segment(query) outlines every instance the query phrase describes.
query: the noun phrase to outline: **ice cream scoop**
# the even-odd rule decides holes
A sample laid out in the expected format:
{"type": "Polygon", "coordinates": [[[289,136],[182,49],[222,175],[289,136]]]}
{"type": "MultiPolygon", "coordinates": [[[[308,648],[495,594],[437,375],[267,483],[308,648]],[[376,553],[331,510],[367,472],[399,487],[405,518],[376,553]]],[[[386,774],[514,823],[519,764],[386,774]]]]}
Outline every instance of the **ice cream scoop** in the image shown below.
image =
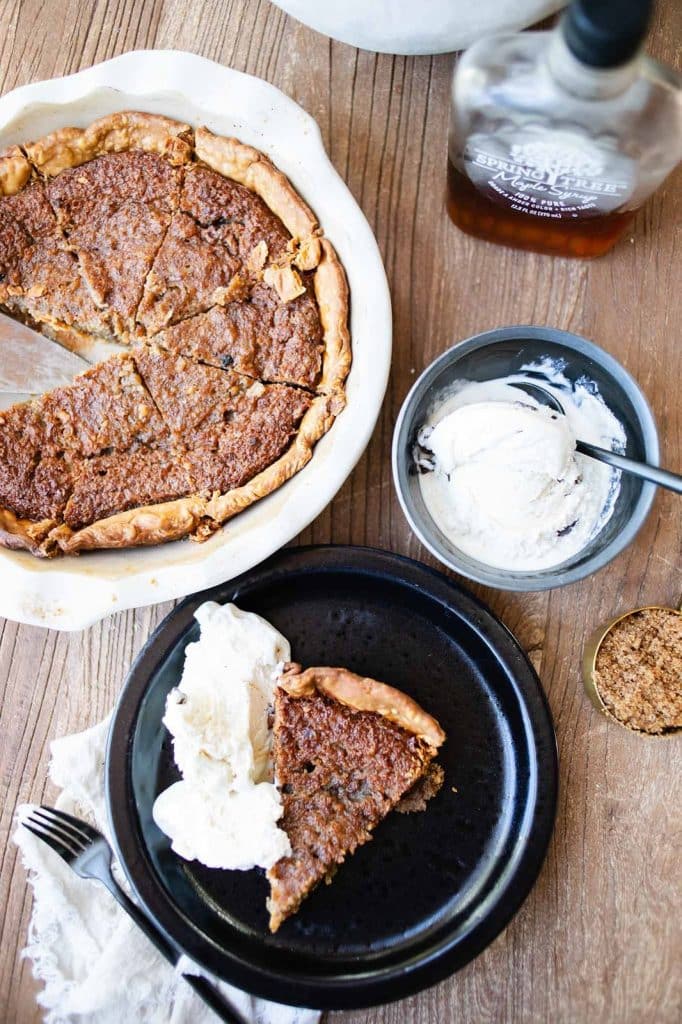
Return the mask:
{"type": "MultiPolygon", "coordinates": [[[[529,516],[540,515],[539,505],[543,506],[543,517],[555,523],[554,504],[565,506],[565,493],[578,474],[574,459],[575,439],[566,419],[550,412],[543,407],[531,407],[523,404],[491,401],[462,406],[443,418],[424,439],[424,446],[433,453],[436,468],[448,477],[460,505],[471,502],[471,512],[499,522],[506,528],[525,523],[529,516]]],[[[557,509],[560,529],[569,526],[574,512],[572,508],[564,514],[557,509]]]]}
{"type": "Polygon", "coordinates": [[[201,627],[200,638],[187,646],[183,671],[178,687],[169,693],[163,721],[173,738],[174,759],[182,777],[158,795],[153,808],[154,821],[171,840],[173,850],[187,860],[195,859],[212,868],[248,870],[255,866],[269,867],[291,850],[288,836],[278,825],[282,812],[282,800],[273,782],[270,761],[271,732],[268,727],[268,709],[273,700],[278,669],[291,655],[288,641],[260,616],[240,609],[233,604],[219,605],[211,601],[201,604],[194,614],[201,627]]]}
{"type": "MultiPolygon", "coordinates": [[[[610,466],[631,474],[678,493],[682,493],[682,475],[639,461],[635,460],[577,438],[575,445],[578,452],[610,466]]],[[[521,390],[560,414],[565,416],[565,410],[557,397],[541,385],[528,381],[511,381],[511,386],[521,390]]]]}
{"type": "Polygon", "coordinates": [[[518,393],[510,377],[482,382],[462,382],[440,401],[418,433],[417,461],[421,469],[420,483],[423,499],[434,523],[457,549],[483,563],[506,570],[532,571],[560,564],[588,545],[611,515],[619,489],[620,473],[582,456],[576,449],[576,434],[610,441],[614,447],[623,447],[623,430],[599,397],[583,389],[566,398],[571,415],[565,415],[518,393]]]}

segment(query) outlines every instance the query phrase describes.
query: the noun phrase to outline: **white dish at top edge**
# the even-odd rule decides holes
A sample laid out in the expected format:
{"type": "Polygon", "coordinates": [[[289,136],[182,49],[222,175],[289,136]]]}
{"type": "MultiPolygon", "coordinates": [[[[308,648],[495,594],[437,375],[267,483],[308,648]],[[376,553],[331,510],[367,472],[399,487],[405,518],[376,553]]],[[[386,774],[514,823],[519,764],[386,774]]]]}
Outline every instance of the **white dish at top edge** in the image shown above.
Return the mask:
{"type": "Polygon", "coordinates": [[[65,630],[81,629],[116,611],[185,596],[234,577],[256,565],[293,538],[321,512],[343,484],[366,447],[378,417],[386,387],[391,357],[391,307],[387,282],[378,246],[364,215],[326,155],[317,123],[291,99],[264,81],[188,53],[173,51],[133,51],[68,77],[33,83],[0,97],[0,150],[11,143],[31,140],[64,125],[84,126],[100,116],[120,109],[139,109],[163,114],[195,125],[204,124],[219,134],[235,136],[265,152],[281,168],[313,210],[344,264],[350,285],[353,364],[347,383],[347,406],[318,444],[309,464],[281,488],[234,518],[203,545],[185,540],[154,547],[90,553],[79,557],[40,560],[26,553],[0,549],[0,615],[21,622],[65,630]]]}
{"type": "Polygon", "coordinates": [[[522,29],[557,11],[568,0],[477,0],[476,4],[465,0],[422,0],[418,4],[411,0],[336,0],[272,0],[275,4],[300,21],[321,33],[343,42],[372,51],[410,55],[442,53],[463,49],[485,35],[522,29]]]}

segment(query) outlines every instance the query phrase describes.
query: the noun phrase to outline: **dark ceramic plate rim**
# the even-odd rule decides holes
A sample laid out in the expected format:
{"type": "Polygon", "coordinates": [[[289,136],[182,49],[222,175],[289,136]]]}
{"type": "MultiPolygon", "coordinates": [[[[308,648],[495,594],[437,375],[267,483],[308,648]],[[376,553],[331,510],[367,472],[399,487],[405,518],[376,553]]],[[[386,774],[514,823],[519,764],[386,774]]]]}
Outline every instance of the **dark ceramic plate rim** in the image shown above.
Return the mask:
{"type": "Polygon", "coordinates": [[[558,788],[558,758],[551,714],[537,674],[511,632],[482,602],[443,574],[409,558],[373,548],[328,545],[285,549],[260,566],[237,578],[185,599],[163,620],[140,651],[127,676],[112,717],[107,746],[105,772],[107,810],[115,851],[130,885],[145,910],[172,943],[212,973],[257,996],[293,1005],[332,1009],[360,1008],[401,999],[443,979],[478,956],[507,925],[530,893],[544,861],[554,825],[558,788]],[[205,600],[238,600],[239,591],[268,576],[274,579],[300,570],[356,574],[388,579],[416,589],[456,612],[496,652],[503,652],[505,664],[514,669],[514,680],[534,737],[541,737],[535,748],[547,751],[545,762],[536,761],[537,786],[532,816],[521,852],[498,895],[481,918],[464,937],[448,943],[447,932],[432,949],[380,970],[369,966],[364,971],[293,978],[286,970],[266,969],[240,957],[238,950],[223,949],[200,934],[167,895],[147,855],[134,812],[130,766],[133,732],[142,698],[155,671],[191,625],[195,608],[205,600]]]}

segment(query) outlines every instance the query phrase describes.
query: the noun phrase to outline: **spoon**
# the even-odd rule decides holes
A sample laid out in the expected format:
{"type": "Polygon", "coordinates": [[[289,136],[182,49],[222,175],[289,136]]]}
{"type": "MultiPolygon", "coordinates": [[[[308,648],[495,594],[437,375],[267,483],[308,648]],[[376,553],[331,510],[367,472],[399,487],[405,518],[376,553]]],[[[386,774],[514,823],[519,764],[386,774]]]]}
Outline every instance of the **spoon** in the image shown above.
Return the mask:
{"type": "MultiPolygon", "coordinates": [[[[578,439],[576,443],[576,450],[580,453],[613,467],[678,493],[682,495],[682,475],[674,473],[646,463],[631,459],[608,450],[578,439]]],[[[512,386],[521,390],[555,411],[565,416],[565,411],[560,401],[549,391],[540,385],[529,382],[510,382],[512,386]]]]}

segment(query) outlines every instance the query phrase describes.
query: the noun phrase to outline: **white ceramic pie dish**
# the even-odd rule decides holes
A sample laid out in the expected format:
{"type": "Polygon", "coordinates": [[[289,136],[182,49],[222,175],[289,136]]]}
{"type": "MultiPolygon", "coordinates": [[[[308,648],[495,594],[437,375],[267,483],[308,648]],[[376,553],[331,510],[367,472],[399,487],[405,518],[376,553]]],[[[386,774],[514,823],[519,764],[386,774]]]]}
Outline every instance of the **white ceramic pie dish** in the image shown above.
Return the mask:
{"type": "Polygon", "coordinates": [[[23,86],[0,98],[0,148],[37,137],[64,125],[84,126],[101,115],[128,108],[163,114],[194,125],[205,124],[216,133],[235,136],[265,152],[286,175],[314,211],[345,267],[350,286],[353,363],[347,382],[347,406],[318,444],[309,464],[281,488],[231,520],[205,544],[183,541],[147,548],[94,552],[78,557],[40,560],[26,553],[0,549],[0,616],[67,631],[86,627],[113,612],[180,597],[230,579],[257,564],[293,538],[317,516],[341,487],[366,447],[381,409],[390,367],[392,333],[390,295],[378,246],[364,215],[326,155],[317,123],[291,99],[264,81],[185,52],[169,51],[134,51],[70,76],[23,86]]]}

